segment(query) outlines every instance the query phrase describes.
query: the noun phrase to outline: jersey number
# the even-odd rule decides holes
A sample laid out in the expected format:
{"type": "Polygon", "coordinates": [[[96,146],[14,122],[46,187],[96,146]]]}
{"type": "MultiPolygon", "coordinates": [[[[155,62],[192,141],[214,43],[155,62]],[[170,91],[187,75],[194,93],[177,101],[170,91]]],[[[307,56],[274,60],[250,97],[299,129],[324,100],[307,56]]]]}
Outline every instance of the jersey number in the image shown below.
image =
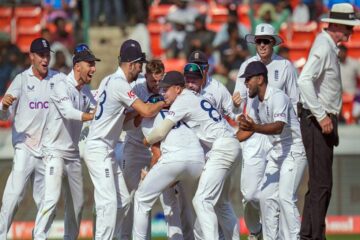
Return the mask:
{"type": "MultiPolygon", "coordinates": [[[[161,110],[160,113],[163,119],[165,119],[167,114],[168,114],[168,110],[161,110]]],[[[181,123],[180,121],[176,123],[176,125],[171,129],[175,129],[180,127],[181,123]]]]}
{"type": "Polygon", "coordinates": [[[210,118],[214,120],[216,122],[218,122],[222,120],[222,116],[220,115],[216,109],[216,108],[213,107],[210,102],[206,100],[202,100],[200,103],[201,107],[204,111],[208,112],[210,118]]]}
{"type": "Polygon", "coordinates": [[[97,113],[95,117],[95,120],[101,119],[99,118],[102,116],[104,108],[103,104],[105,103],[107,95],[105,89],[101,94],[99,98],[99,107],[98,105],[99,109],[98,108],[97,113]]]}

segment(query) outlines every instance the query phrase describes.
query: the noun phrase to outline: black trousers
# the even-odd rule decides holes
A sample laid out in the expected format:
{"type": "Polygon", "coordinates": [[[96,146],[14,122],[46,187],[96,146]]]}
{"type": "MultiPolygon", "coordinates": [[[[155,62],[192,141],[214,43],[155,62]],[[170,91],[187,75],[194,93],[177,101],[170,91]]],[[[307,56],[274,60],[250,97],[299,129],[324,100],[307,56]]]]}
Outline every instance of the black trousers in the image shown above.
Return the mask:
{"type": "Polygon", "coordinates": [[[332,181],[333,147],[338,145],[337,122],[336,116],[332,115],[330,116],[334,125],[334,131],[330,134],[323,134],[320,126],[309,110],[302,109],[300,116],[301,129],[302,137],[306,152],[308,162],[309,174],[308,190],[305,196],[305,202],[300,234],[302,240],[325,240],[325,219],[330,201],[333,182],[332,181]]]}

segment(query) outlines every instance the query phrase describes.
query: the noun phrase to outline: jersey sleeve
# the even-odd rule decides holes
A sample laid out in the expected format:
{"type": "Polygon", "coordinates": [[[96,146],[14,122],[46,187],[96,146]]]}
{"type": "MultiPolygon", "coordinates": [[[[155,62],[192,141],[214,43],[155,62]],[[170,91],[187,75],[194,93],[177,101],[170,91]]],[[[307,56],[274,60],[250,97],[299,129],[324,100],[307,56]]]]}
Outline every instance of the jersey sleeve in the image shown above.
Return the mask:
{"type": "Polygon", "coordinates": [[[120,79],[114,79],[116,83],[116,84],[113,89],[112,87],[108,88],[110,92],[111,91],[112,91],[117,101],[121,102],[129,108],[135,101],[138,98],[134,91],[131,87],[130,84],[120,79]],[[120,81],[120,85],[119,83],[120,81]]]}
{"type": "Polygon", "coordinates": [[[272,98],[273,100],[277,99],[275,100],[277,101],[272,101],[272,109],[273,121],[275,122],[279,121],[281,122],[288,123],[288,110],[290,102],[288,97],[283,93],[279,93],[279,91],[277,94],[276,92],[272,98]]]}
{"type": "Polygon", "coordinates": [[[74,108],[72,103],[71,98],[68,93],[66,83],[65,85],[64,81],[60,81],[60,82],[56,84],[54,88],[52,93],[50,94],[50,98],[61,115],[63,117],[66,119],[72,120],[76,120],[81,121],[83,112],[78,110],[74,108]]]}
{"type": "Polygon", "coordinates": [[[233,104],[232,97],[230,93],[227,89],[223,84],[219,84],[219,89],[218,89],[221,95],[221,107],[224,114],[224,115],[228,116],[232,119],[234,120],[237,114],[233,113],[233,104]]]}
{"type": "Polygon", "coordinates": [[[22,81],[23,73],[21,73],[17,75],[10,85],[5,94],[9,94],[18,99],[13,102],[13,103],[8,109],[7,111],[3,111],[3,105],[1,101],[0,103],[0,119],[2,119],[4,120],[9,118],[9,116],[13,115],[17,106],[19,100],[21,96],[22,81]]]}

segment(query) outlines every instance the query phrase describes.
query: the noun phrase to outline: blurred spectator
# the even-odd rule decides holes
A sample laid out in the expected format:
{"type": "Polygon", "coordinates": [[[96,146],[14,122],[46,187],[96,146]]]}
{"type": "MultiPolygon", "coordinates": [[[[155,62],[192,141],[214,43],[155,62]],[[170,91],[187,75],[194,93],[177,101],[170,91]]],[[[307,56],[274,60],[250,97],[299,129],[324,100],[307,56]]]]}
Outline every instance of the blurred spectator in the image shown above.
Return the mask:
{"type": "Polygon", "coordinates": [[[94,24],[100,24],[105,23],[109,25],[123,25],[126,23],[127,19],[124,9],[124,1],[120,0],[92,0],[91,2],[90,0],[91,16],[91,23],[94,24]]]}
{"type": "MultiPolygon", "coordinates": [[[[124,7],[125,11],[124,12],[126,13],[128,21],[129,22],[132,24],[139,18],[144,19],[148,19],[148,13],[149,5],[151,1],[147,0],[125,0],[124,3],[124,7]]],[[[120,1],[118,0],[113,0],[116,1],[120,1]]]]}
{"type": "Polygon", "coordinates": [[[220,54],[221,63],[229,70],[231,80],[235,82],[236,78],[236,74],[241,65],[250,54],[249,53],[247,43],[244,38],[239,36],[238,28],[236,24],[228,24],[228,32],[229,36],[230,36],[228,40],[219,45],[218,50],[220,54]],[[235,74],[231,74],[232,71],[235,71],[235,74]],[[235,76],[233,79],[231,76],[235,76]]]}
{"type": "Polygon", "coordinates": [[[294,9],[292,17],[292,22],[297,23],[304,24],[310,21],[310,13],[309,8],[304,2],[304,0],[301,0],[296,6],[294,9]]]}
{"type": "Polygon", "coordinates": [[[281,56],[281,57],[286,59],[289,60],[290,60],[290,55],[289,57],[290,49],[288,47],[284,46],[280,46],[278,50],[278,51],[277,55],[281,56]]]}
{"type": "Polygon", "coordinates": [[[355,123],[360,124],[360,90],[359,88],[355,96],[353,106],[352,114],[355,121],[355,123]]]}
{"type": "Polygon", "coordinates": [[[60,51],[62,51],[65,57],[66,65],[68,66],[72,66],[72,55],[68,49],[63,43],[59,42],[53,40],[53,37],[49,29],[45,28],[43,29],[42,30],[42,37],[46,39],[50,44],[51,45],[50,47],[52,50],[52,52],[50,52],[50,58],[49,67],[51,68],[54,66],[55,62],[55,52],[60,51]]]}
{"type": "Polygon", "coordinates": [[[63,52],[59,50],[55,52],[55,62],[52,68],[52,69],[56,70],[65,74],[68,74],[71,70],[71,69],[66,63],[66,58],[63,52]]]}
{"type": "Polygon", "coordinates": [[[218,46],[229,39],[228,30],[228,25],[231,24],[237,24],[239,36],[243,38],[249,33],[249,31],[244,25],[239,22],[239,20],[237,12],[237,5],[233,4],[229,4],[228,7],[228,13],[227,22],[223,24],[218,32],[215,37],[215,38],[213,42],[213,46],[216,47],[218,46]]]}
{"type": "Polygon", "coordinates": [[[212,43],[214,39],[215,35],[215,32],[211,31],[206,28],[206,15],[199,15],[195,18],[194,27],[194,31],[188,32],[186,35],[184,42],[184,52],[186,59],[188,59],[191,53],[196,50],[200,50],[207,53],[211,53],[212,43]]]}
{"type": "Polygon", "coordinates": [[[150,39],[150,35],[148,29],[146,25],[146,19],[145,19],[138,17],[136,19],[136,24],[132,31],[127,38],[130,39],[136,39],[139,43],[143,52],[145,52],[147,58],[150,59],[152,58],[152,54],[150,44],[151,44],[150,39]]]}
{"type": "Polygon", "coordinates": [[[43,0],[43,6],[45,10],[47,13],[47,21],[51,22],[60,17],[66,19],[72,19],[73,17],[73,12],[75,8],[76,10],[77,0],[43,0]]]}
{"type": "Polygon", "coordinates": [[[198,10],[195,8],[188,5],[189,1],[187,0],[173,0],[174,3],[176,7],[173,11],[169,12],[167,16],[166,15],[166,20],[170,22],[179,22],[181,18],[181,23],[185,24],[186,30],[189,31],[193,30],[194,28],[193,24],[195,19],[199,14],[198,10]]]}
{"type": "Polygon", "coordinates": [[[183,18],[178,18],[180,19],[172,19],[172,28],[170,31],[166,31],[161,33],[161,46],[164,50],[165,48],[166,56],[169,58],[174,58],[178,56],[179,54],[183,49],[183,45],[186,34],[185,26],[185,22],[183,18]]]}
{"type": "MultiPolygon", "coordinates": [[[[276,10],[274,5],[270,3],[263,3],[260,7],[258,11],[258,14],[257,19],[255,16],[254,1],[250,1],[249,19],[250,17],[252,31],[254,31],[257,25],[261,23],[267,23],[273,26],[275,30],[275,33],[278,34],[282,23],[286,21],[290,14],[290,10],[286,8],[282,8],[281,12],[277,15],[276,10]]],[[[277,3],[281,5],[280,6],[284,5],[282,0],[280,3],[277,3]]]]}
{"type": "Polygon", "coordinates": [[[344,94],[345,93],[351,94],[355,94],[357,89],[357,84],[358,80],[360,77],[360,63],[359,61],[348,56],[348,50],[346,46],[342,45],[339,46],[339,51],[338,55],[340,63],[340,69],[342,84],[344,94]]]}
{"type": "Polygon", "coordinates": [[[61,42],[67,49],[71,51],[74,48],[75,44],[75,40],[73,35],[68,32],[67,31],[65,27],[66,27],[66,21],[64,18],[60,17],[59,17],[54,20],[55,27],[56,25],[56,30],[53,37],[53,41],[56,42],[61,42]]]}

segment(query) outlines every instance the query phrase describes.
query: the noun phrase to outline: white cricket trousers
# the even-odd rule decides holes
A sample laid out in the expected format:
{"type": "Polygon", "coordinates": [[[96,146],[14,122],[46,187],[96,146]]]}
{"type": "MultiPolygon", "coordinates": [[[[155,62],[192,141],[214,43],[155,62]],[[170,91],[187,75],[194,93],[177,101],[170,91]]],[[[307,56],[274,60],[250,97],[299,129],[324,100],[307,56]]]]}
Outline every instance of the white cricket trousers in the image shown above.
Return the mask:
{"type": "Polygon", "coordinates": [[[251,137],[244,142],[241,143],[242,149],[242,165],[240,183],[241,191],[243,198],[244,220],[247,227],[252,234],[257,234],[261,232],[262,227],[260,221],[260,207],[259,198],[261,183],[263,178],[266,165],[266,157],[268,152],[271,147],[268,136],[262,134],[254,133],[251,137]]]}
{"type": "Polygon", "coordinates": [[[297,198],[296,193],[304,172],[307,162],[304,148],[299,151],[289,151],[285,153],[278,153],[272,149],[268,156],[269,161],[267,163],[261,187],[261,191],[259,195],[260,205],[262,215],[263,239],[266,240],[296,240],[300,239],[300,215],[296,205],[297,198]]]}
{"type": "MultiPolygon", "coordinates": [[[[162,192],[165,198],[167,194],[172,194],[171,191],[174,189],[167,189],[175,182],[180,180],[183,188],[191,190],[190,186],[196,183],[203,169],[204,163],[200,161],[194,161],[190,158],[189,161],[176,161],[174,158],[172,161],[168,161],[160,159],[149,172],[135,193],[134,204],[134,217],[133,236],[133,240],[142,240],[146,239],[148,224],[148,217],[153,205],[162,192]],[[166,192],[170,191],[170,193],[166,192]]],[[[180,225],[176,229],[174,225],[173,233],[170,233],[169,239],[176,240],[184,240],[180,225]]],[[[185,201],[191,202],[191,199],[194,193],[188,190],[185,201]]],[[[195,159],[201,159],[201,154],[200,156],[195,159]]],[[[168,199],[172,199],[169,196],[168,199]]],[[[174,213],[178,215],[180,213],[174,213]]]]}
{"type": "Polygon", "coordinates": [[[56,207],[60,197],[63,178],[64,175],[65,205],[65,219],[64,223],[67,230],[64,236],[64,240],[74,240],[78,238],[81,219],[84,201],[83,185],[82,168],[80,158],[76,160],[68,160],[65,158],[55,156],[48,154],[43,159],[45,166],[45,191],[44,198],[41,204],[36,217],[34,232],[34,240],[46,240],[53,221],[55,217],[56,207]]]}
{"type": "Polygon", "coordinates": [[[18,208],[25,194],[25,187],[31,175],[34,173],[33,186],[33,197],[38,210],[44,194],[44,177],[45,167],[41,158],[35,156],[22,144],[16,144],[15,149],[12,169],[8,178],[3,195],[0,216],[0,240],[6,239],[6,236],[18,208]]]}
{"type": "Polygon", "coordinates": [[[94,239],[97,240],[113,240],[113,236],[121,236],[120,227],[122,223],[124,216],[128,210],[129,206],[130,196],[128,191],[120,168],[118,164],[115,160],[111,149],[101,146],[93,146],[91,142],[87,141],[85,149],[85,161],[94,186],[94,193],[96,216],[96,229],[94,239]]]}
{"type": "Polygon", "coordinates": [[[199,181],[199,185],[194,198],[193,203],[200,226],[205,240],[217,240],[219,236],[218,223],[219,223],[226,239],[240,239],[238,220],[233,210],[230,202],[228,198],[228,191],[224,187],[226,181],[231,172],[236,165],[240,152],[240,146],[238,140],[235,138],[218,138],[213,144],[211,149],[206,156],[207,160],[199,181]],[[217,215],[222,217],[217,218],[217,215]]]}

